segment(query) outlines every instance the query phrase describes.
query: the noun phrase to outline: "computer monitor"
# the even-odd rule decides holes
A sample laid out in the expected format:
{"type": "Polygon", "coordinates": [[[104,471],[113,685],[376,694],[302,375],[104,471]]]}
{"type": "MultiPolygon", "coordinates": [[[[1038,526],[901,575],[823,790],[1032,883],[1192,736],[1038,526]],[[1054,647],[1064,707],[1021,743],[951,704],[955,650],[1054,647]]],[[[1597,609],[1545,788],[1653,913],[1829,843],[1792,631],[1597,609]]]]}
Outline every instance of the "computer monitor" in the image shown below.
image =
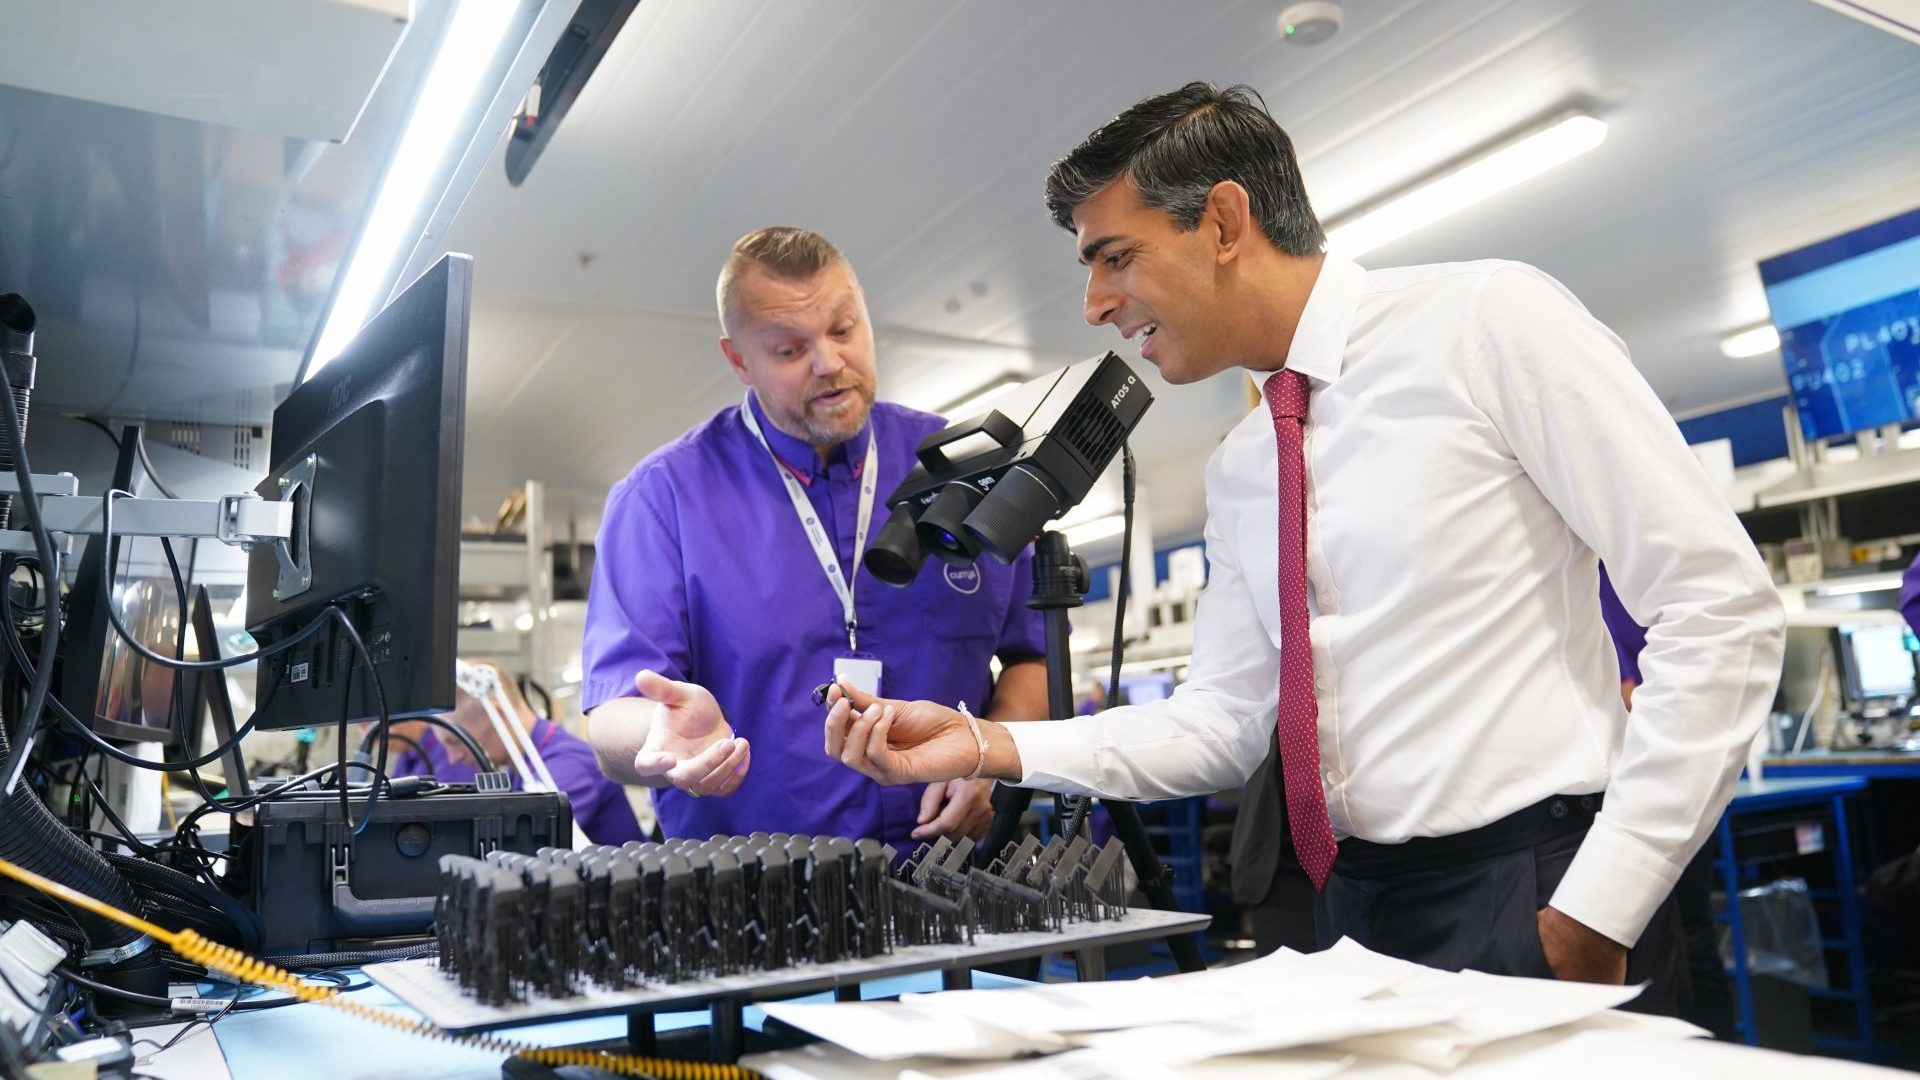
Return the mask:
{"type": "Polygon", "coordinates": [[[1915,210],[1765,261],[1759,265],[1790,388],[1804,436],[1810,441],[1920,419],[1920,209],[1915,210]]]}
{"type": "MultiPolygon", "coordinates": [[[[274,412],[269,475],[258,489],[264,497],[294,500],[294,533],[284,557],[266,545],[252,551],[248,579],[247,626],[263,648],[297,633],[330,604],[343,605],[369,650],[392,718],[451,711],[453,705],[459,558],[459,512],[471,276],[471,258],[449,253],[388,304],[341,353],[293,391],[274,412]]],[[[376,718],[375,696],[347,635],[335,621],[306,641],[259,664],[256,698],[262,729],[286,729],[376,718]]]]}
{"type": "MultiPolygon", "coordinates": [[[[110,625],[106,605],[111,603],[130,632],[152,651],[171,657],[179,654],[182,612],[179,598],[159,537],[126,537],[113,540],[113,594],[102,596],[100,562],[106,556],[98,537],[87,538],[68,600],[59,695],[64,705],[102,736],[123,742],[176,743],[175,671],[141,658],[110,625]]],[[[135,495],[149,495],[151,484],[137,462],[138,426],[123,427],[111,486],[135,495]]],[[[183,579],[191,575],[189,543],[173,544],[183,579]]]]}
{"type": "Polygon", "coordinates": [[[1160,701],[1172,695],[1175,683],[1173,673],[1169,671],[1157,671],[1123,677],[1118,682],[1128,704],[1142,704],[1153,701],[1160,701]]]}
{"type": "Polygon", "coordinates": [[[1916,696],[1917,678],[1914,652],[1909,647],[1910,636],[1905,626],[1895,623],[1874,623],[1843,626],[1837,630],[1848,699],[1856,707],[1893,700],[1910,700],[1916,696]]]}

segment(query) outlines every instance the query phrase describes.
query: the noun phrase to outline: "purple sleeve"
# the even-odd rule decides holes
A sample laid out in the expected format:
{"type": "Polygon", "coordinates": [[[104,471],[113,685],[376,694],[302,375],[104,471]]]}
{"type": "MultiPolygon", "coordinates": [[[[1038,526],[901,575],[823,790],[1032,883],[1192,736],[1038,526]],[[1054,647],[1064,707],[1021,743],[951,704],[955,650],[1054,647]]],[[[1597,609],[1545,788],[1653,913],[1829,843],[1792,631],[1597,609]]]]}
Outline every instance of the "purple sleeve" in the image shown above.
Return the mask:
{"type": "Polygon", "coordinates": [[[1012,582],[1011,599],[995,651],[1003,664],[1045,656],[1044,614],[1026,605],[1033,592],[1033,547],[1029,544],[1012,565],[1012,582]]]}
{"type": "Polygon", "coordinates": [[[1639,684],[1642,680],[1638,658],[1646,643],[1646,631],[1628,613],[1614,590],[1603,565],[1600,572],[1600,602],[1603,618],[1615,646],[1622,679],[1639,684]]]}
{"type": "Polygon", "coordinates": [[[1909,625],[1916,633],[1920,633],[1920,554],[1915,559],[1905,573],[1900,598],[1900,609],[1909,625]]]}
{"type": "Polygon", "coordinates": [[[690,663],[686,615],[686,597],[677,527],[669,506],[664,514],[655,502],[666,485],[660,472],[639,473],[612,489],[598,536],[582,646],[584,712],[612,699],[635,694],[634,675],[647,668],[675,680],[687,680],[690,663]]]}
{"type": "Polygon", "coordinates": [[[644,840],[636,817],[623,789],[604,775],[597,766],[591,748],[577,736],[562,729],[556,729],[543,755],[557,787],[568,795],[573,816],[590,841],[596,844],[619,845],[631,840],[644,840]]]}

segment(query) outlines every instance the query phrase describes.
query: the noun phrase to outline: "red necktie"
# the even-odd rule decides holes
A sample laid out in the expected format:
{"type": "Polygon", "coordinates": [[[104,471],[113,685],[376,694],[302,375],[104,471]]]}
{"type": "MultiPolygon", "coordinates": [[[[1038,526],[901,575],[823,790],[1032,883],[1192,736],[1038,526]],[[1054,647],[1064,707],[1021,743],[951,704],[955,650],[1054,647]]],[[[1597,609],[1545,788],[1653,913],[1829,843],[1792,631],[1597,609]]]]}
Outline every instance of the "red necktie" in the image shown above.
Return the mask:
{"type": "Polygon", "coordinates": [[[1337,853],[1321,781],[1317,723],[1318,714],[1306,599],[1306,514],[1303,424],[1308,411],[1309,383],[1301,372],[1282,370],[1266,380],[1265,396],[1275,426],[1278,457],[1278,591],[1281,649],[1277,730],[1288,826],[1297,858],[1317,889],[1323,889],[1337,853]]]}

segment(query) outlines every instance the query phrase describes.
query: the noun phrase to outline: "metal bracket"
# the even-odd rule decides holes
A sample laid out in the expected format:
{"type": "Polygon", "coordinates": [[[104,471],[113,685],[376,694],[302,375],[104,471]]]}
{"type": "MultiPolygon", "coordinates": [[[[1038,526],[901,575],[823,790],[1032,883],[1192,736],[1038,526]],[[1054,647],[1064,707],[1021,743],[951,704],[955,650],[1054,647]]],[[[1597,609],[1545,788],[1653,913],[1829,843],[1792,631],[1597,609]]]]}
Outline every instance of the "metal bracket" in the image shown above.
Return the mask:
{"type": "Polygon", "coordinates": [[[80,961],[81,968],[89,968],[117,964],[152,948],[156,943],[150,936],[143,934],[130,943],[114,949],[96,950],[87,953],[80,961]]]}
{"type": "MultiPolygon", "coordinates": [[[[78,491],[78,479],[74,474],[62,472],[55,474],[30,474],[37,495],[75,495],[78,491]]],[[[0,494],[19,494],[19,488],[16,474],[10,469],[0,470],[0,494]]]]}
{"type": "Polygon", "coordinates": [[[310,538],[311,502],[317,471],[317,456],[309,455],[279,479],[281,495],[278,505],[285,506],[289,515],[289,529],[284,543],[276,544],[274,550],[279,566],[279,574],[274,591],[274,599],[282,601],[307,591],[311,587],[312,573],[310,538]]]}

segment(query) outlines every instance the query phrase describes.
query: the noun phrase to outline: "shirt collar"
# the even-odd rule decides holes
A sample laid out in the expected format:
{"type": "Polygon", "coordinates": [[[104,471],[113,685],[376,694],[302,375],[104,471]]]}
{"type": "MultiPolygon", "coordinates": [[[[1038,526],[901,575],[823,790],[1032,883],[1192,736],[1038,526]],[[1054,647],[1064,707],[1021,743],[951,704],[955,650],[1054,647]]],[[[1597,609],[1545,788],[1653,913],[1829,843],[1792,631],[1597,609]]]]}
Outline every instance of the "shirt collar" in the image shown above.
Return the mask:
{"type": "MultiPolygon", "coordinates": [[[[773,425],[759,402],[756,394],[749,392],[748,400],[761,431],[776,459],[803,484],[811,484],[813,477],[826,474],[811,444],[792,436],[773,425]]],[[[868,421],[852,438],[832,449],[826,456],[826,465],[851,460],[856,477],[864,467],[864,449],[873,423],[871,411],[868,421]],[[849,452],[849,446],[860,447],[863,453],[857,457],[849,452]]]]}
{"type": "MultiPolygon", "coordinates": [[[[1294,333],[1284,369],[1306,374],[1317,386],[1333,382],[1341,372],[1354,315],[1367,272],[1351,260],[1329,252],[1324,259],[1294,333]]],[[[1265,381],[1276,372],[1253,372],[1254,378],[1264,391],[1265,381]]]]}

